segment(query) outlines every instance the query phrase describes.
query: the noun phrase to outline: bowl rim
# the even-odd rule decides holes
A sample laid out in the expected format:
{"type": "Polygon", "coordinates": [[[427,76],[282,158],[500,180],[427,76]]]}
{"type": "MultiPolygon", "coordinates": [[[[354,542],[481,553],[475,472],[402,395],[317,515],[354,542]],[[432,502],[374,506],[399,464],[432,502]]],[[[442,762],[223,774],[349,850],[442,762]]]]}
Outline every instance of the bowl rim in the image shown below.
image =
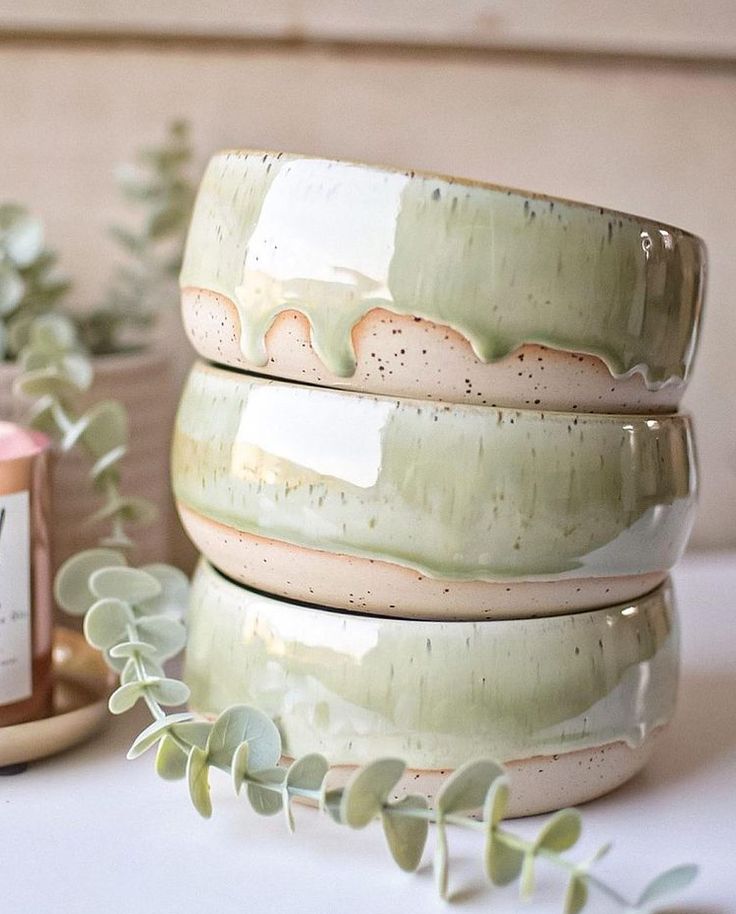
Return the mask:
{"type": "Polygon", "coordinates": [[[412,180],[416,178],[440,181],[449,185],[474,188],[500,194],[538,201],[542,203],[560,204],[598,214],[603,217],[615,217],[643,223],[674,232],[691,239],[700,245],[703,258],[707,256],[707,247],[703,239],[693,232],[670,223],[643,215],[553,194],[548,194],[479,179],[450,175],[443,172],[417,168],[409,168],[348,158],[334,158],[316,153],[306,153],[250,147],[224,147],[209,157],[208,166],[219,157],[270,157],[292,161],[305,160],[320,161],[333,165],[344,165],[363,168],[381,174],[403,175],[412,180]]]}

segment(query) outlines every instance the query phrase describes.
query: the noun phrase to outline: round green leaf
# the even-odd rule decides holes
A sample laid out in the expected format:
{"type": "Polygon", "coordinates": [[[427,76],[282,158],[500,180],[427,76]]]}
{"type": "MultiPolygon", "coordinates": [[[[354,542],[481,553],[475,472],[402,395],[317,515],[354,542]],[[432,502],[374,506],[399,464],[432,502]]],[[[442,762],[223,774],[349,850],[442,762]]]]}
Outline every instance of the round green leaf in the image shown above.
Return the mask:
{"type": "Polygon", "coordinates": [[[508,803],[509,793],[509,783],[508,778],[504,775],[499,775],[493,781],[486,795],[483,810],[483,819],[492,828],[502,821],[504,817],[508,803]]]}
{"type": "Polygon", "coordinates": [[[193,746],[190,751],[187,764],[187,775],[190,797],[195,808],[203,818],[211,818],[212,808],[208,775],[209,771],[206,752],[197,746],[193,746]]]}
{"type": "MultiPolygon", "coordinates": [[[[137,656],[155,661],[158,655],[155,646],[144,641],[137,640],[118,643],[109,649],[109,655],[113,658],[132,658],[137,656]]],[[[152,678],[158,678],[157,676],[152,678]]]]}
{"type": "Polygon", "coordinates": [[[508,846],[493,828],[488,829],[484,852],[484,863],[486,872],[491,882],[497,886],[505,886],[515,881],[521,871],[524,861],[524,854],[518,849],[508,846]]]}
{"type": "Polygon", "coordinates": [[[136,758],[145,752],[161,739],[170,727],[182,725],[193,720],[193,714],[185,712],[180,712],[155,721],[142,731],[134,741],[127,754],[127,758],[131,760],[136,758]]]}
{"type": "Polygon", "coordinates": [[[582,828],[582,821],[580,813],[575,809],[562,809],[549,819],[540,832],[534,845],[538,849],[542,848],[556,852],[563,852],[571,848],[579,839],[582,828]]]}
{"type": "Polygon", "coordinates": [[[115,715],[121,714],[131,709],[143,695],[145,688],[145,684],[140,682],[131,682],[117,688],[110,697],[108,704],[110,712],[115,715]]]}
{"type": "Polygon", "coordinates": [[[150,691],[154,698],[162,705],[176,706],[185,703],[188,699],[190,695],[190,689],[186,684],[178,680],[171,678],[157,679],[150,687],[150,691]]]}
{"type": "Polygon", "coordinates": [[[24,268],[30,267],[43,251],[43,242],[44,238],[43,225],[41,221],[27,212],[24,208],[16,204],[5,204],[0,207],[0,246],[17,266],[24,268]]]}
{"type": "Polygon", "coordinates": [[[138,569],[126,567],[109,567],[96,571],[90,576],[89,585],[91,592],[99,598],[116,597],[134,605],[158,595],[160,591],[160,584],[154,577],[138,569]]]}
{"type": "Polygon", "coordinates": [[[406,764],[398,759],[386,758],[377,760],[357,770],[350,778],[343,791],[341,813],[342,820],[352,828],[363,828],[381,813],[383,804],[387,801],[389,795],[404,774],[406,764]]]}
{"type": "Polygon", "coordinates": [[[584,908],[588,898],[588,890],[584,879],[581,875],[573,874],[567,886],[563,907],[563,914],[578,914],[584,908]]]}
{"type": "Polygon", "coordinates": [[[141,570],[145,571],[157,579],[161,586],[161,592],[158,597],[144,602],[137,607],[139,612],[151,615],[168,614],[180,618],[186,615],[189,602],[190,581],[187,575],[179,569],[167,564],[156,563],[142,566],[141,570]]]}
{"type": "Polygon", "coordinates": [[[126,565],[126,560],[122,553],[109,549],[91,549],[77,554],[63,563],[56,576],[54,590],[56,601],[63,610],[72,615],[84,615],[97,599],[88,586],[92,574],[103,568],[126,565]]]}
{"type": "Polygon", "coordinates": [[[167,616],[144,616],[137,619],[137,629],[140,637],[154,646],[161,660],[167,660],[177,655],[184,648],[186,641],[186,629],[181,622],[167,616]]]}
{"type": "Polygon", "coordinates": [[[116,401],[108,400],[96,404],[88,410],[84,417],[87,423],[80,439],[93,458],[99,458],[107,452],[119,447],[127,445],[128,437],[128,422],[127,413],[124,407],[116,401]]]}
{"type": "Polygon", "coordinates": [[[157,752],[155,766],[157,774],[164,780],[180,780],[186,777],[188,756],[168,734],[160,742],[157,752]]]}
{"type": "Polygon", "coordinates": [[[315,752],[304,756],[294,762],[288,769],[284,783],[284,808],[289,831],[293,833],[294,829],[294,820],[288,787],[306,790],[320,791],[329,768],[329,763],[325,757],[315,752]]]}
{"type": "Polygon", "coordinates": [[[637,908],[646,910],[654,903],[658,904],[661,899],[684,890],[694,881],[698,873],[698,866],[690,864],[686,864],[669,869],[652,880],[642,893],[637,904],[637,908]]]}
{"type": "Polygon", "coordinates": [[[485,759],[480,759],[466,763],[458,768],[446,779],[437,795],[435,805],[440,815],[471,811],[481,807],[492,784],[497,778],[503,775],[503,769],[495,762],[485,759]]]}
{"type": "Polygon", "coordinates": [[[0,315],[4,315],[12,313],[18,306],[22,300],[25,290],[25,283],[15,267],[10,263],[6,261],[0,261],[0,315]]]}
{"type": "MultiPolygon", "coordinates": [[[[134,624],[135,618],[129,605],[122,600],[113,597],[98,600],[94,603],[87,613],[84,620],[84,633],[88,643],[101,650],[106,650],[124,639],[128,638],[128,627],[134,624]]],[[[111,650],[111,656],[123,656],[115,653],[111,650]]]]}
{"type": "Polygon", "coordinates": [[[13,388],[16,393],[34,399],[48,395],[58,399],[72,398],[78,393],[77,388],[55,368],[47,368],[31,371],[19,376],[14,383],[13,388]]]}
{"type": "Polygon", "coordinates": [[[205,721],[200,721],[190,720],[186,722],[176,724],[170,728],[174,734],[190,745],[196,745],[203,749],[206,748],[208,738],[212,728],[212,723],[205,721]]]}
{"type": "Polygon", "coordinates": [[[249,802],[256,813],[263,816],[270,816],[278,813],[282,809],[283,797],[281,790],[273,789],[282,785],[285,773],[281,768],[262,769],[255,773],[250,773],[249,778],[257,778],[257,780],[249,780],[247,787],[247,794],[249,802]],[[264,785],[274,785],[270,787],[264,785]]]}
{"type": "Polygon", "coordinates": [[[234,752],[242,742],[248,742],[250,772],[275,766],[281,756],[281,740],[279,732],[272,720],[265,714],[257,709],[247,706],[238,705],[227,709],[219,715],[213,726],[208,744],[208,757],[211,764],[224,770],[229,770],[234,752]]]}
{"type": "Polygon", "coordinates": [[[427,800],[420,796],[408,795],[396,803],[384,808],[381,815],[384,832],[389,849],[395,861],[403,871],[414,872],[420,864],[427,838],[429,824],[427,819],[411,817],[404,814],[410,810],[427,810],[427,800]]]}

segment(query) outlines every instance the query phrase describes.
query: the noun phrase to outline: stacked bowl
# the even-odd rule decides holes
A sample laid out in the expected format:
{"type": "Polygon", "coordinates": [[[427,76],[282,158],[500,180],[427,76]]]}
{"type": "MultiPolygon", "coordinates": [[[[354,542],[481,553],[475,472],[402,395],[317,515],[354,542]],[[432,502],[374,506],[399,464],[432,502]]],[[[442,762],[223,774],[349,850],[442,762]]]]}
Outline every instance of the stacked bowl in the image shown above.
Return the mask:
{"type": "Polygon", "coordinates": [[[512,772],[512,812],[523,815],[583,801],[618,786],[640,768],[673,711],[678,673],[678,629],[668,572],[685,548],[695,509],[695,467],[690,423],[677,409],[695,349],[703,289],[704,250],[700,240],[678,229],[610,210],[454,179],[284,154],[225,152],[212,158],[194,210],[181,279],[184,323],[199,356],[181,400],[173,448],[172,479],[182,522],[203,556],[195,577],[186,668],[194,709],[209,716],[238,701],[259,706],[278,722],[287,756],[322,751],[341,772],[389,753],[406,759],[412,790],[432,794],[449,770],[481,754],[505,762],[512,772]]]}

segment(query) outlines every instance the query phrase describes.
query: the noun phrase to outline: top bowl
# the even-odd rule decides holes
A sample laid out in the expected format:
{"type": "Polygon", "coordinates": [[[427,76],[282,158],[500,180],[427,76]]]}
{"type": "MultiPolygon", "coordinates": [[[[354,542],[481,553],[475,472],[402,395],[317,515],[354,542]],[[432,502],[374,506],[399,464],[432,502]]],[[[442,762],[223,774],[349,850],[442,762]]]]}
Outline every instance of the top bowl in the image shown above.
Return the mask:
{"type": "Polygon", "coordinates": [[[226,365],[288,379],[378,393],[490,405],[604,412],[655,412],[675,409],[684,388],[695,347],[702,299],[705,253],[701,240],[677,228],[593,206],[468,181],[294,155],[234,151],[216,154],[205,173],[194,211],[181,276],[184,322],[195,348],[203,357],[226,365]]]}

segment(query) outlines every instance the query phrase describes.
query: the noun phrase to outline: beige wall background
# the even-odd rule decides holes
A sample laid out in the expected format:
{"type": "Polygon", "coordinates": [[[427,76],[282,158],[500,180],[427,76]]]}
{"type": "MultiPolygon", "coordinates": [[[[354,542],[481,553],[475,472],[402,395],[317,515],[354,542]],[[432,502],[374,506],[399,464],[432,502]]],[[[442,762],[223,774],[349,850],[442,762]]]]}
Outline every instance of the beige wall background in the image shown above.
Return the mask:
{"type": "MultiPolygon", "coordinates": [[[[686,405],[695,415],[702,469],[701,509],[694,542],[698,547],[736,546],[736,307],[736,4],[731,0],[596,3],[583,0],[534,0],[529,3],[421,0],[400,3],[303,0],[241,3],[130,0],[126,3],[34,0],[15,5],[1,0],[0,13],[0,198],[24,201],[45,217],[51,241],[62,251],[65,268],[76,281],[75,299],[81,308],[95,300],[111,268],[114,253],[105,226],[124,216],[111,177],[113,166],[141,144],[157,140],[170,117],[183,116],[192,122],[199,168],[213,150],[225,146],[280,148],[454,173],[634,211],[688,228],[706,239],[710,253],[709,291],[702,343],[686,405]]],[[[181,339],[174,346],[183,371],[190,355],[181,339]]]]}

